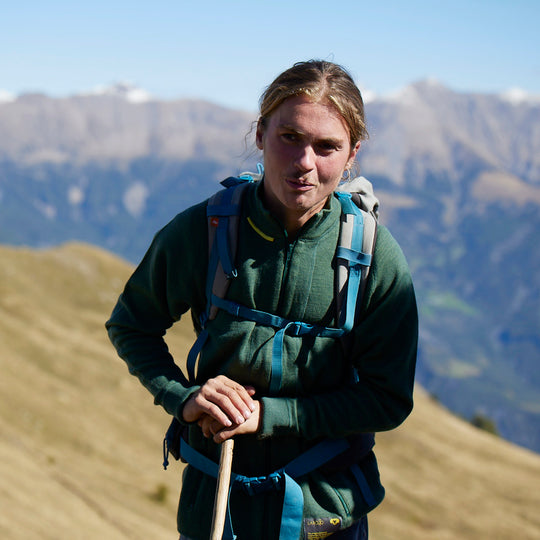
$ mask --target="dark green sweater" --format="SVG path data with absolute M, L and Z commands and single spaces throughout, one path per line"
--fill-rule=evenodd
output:
M 220 373 L 255 388 L 264 406 L 260 434 L 236 438 L 233 471 L 248 476 L 259 476 L 278 470 L 322 438 L 337 438 L 361 433 L 389 430 L 400 424 L 411 411 L 418 327 L 415 297 L 409 270 L 402 252 L 386 228 L 379 226 L 376 246 L 359 324 L 354 328 L 346 348 L 334 338 L 285 336 L 283 350 L 283 376 L 279 395 L 269 396 L 270 366 L 275 329 L 239 319 L 221 310 L 209 327 L 209 337 L 198 362 L 197 385 Z M 183 404 L 199 386 L 190 386 L 169 353 L 163 338 L 167 329 L 191 308 L 195 320 L 206 307 L 205 293 L 208 244 L 205 201 L 180 214 L 156 235 L 150 248 L 126 286 L 107 324 L 110 338 L 132 373 L 138 377 L 167 412 L 181 419 Z M 293 320 L 324 326 L 335 326 L 334 285 L 334 258 L 339 231 L 340 203 L 332 196 L 327 207 L 309 221 L 292 241 L 278 222 L 265 210 L 255 186 L 249 187 L 241 214 L 237 260 L 238 277 L 232 281 L 227 297 L 246 306 Z M 346 470 L 326 474 L 317 470 L 298 479 L 304 495 L 304 518 L 339 518 L 346 528 L 372 508 L 365 501 L 351 472 Z M 233 492 L 231 507 L 234 529 L 239 539 L 278 539 L 283 495 L 274 492 L 252 497 Z M 178 518 L 179 531 L 194 539 L 208 538 L 216 481 L 189 466 L 184 475 Z M 384 496 L 374 455 L 370 453 L 360 464 L 377 504 Z M 197 425 L 189 427 L 189 444 L 217 462 L 219 447 L 203 437 Z M 356 368 L 360 379 L 355 385 L 350 382 L 350 365 Z

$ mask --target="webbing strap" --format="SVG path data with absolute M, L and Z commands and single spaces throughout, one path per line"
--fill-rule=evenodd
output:
M 233 189 L 225 189 L 215 194 L 209 201 L 206 212 L 209 223 L 209 229 L 215 229 L 215 237 L 209 238 L 210 247 L 206 286 L 206 296 L 207 300 L 206 309 L 200 316 L 200 322 L 202 330 L 188 353 L 187 364 L 188 379 L 193 385 L 195 381 L 195 367 L 201 351 L 208 337 L 206 326 L 208 319 L 215 315 L 212 310 L 213 306 L 212 302 L 215 277 L 219 274 L 218 269 L 228 277 L 221 283 L 226 283 L 228 279 L 237 276 L 237 271 L 234 266 L 234 254 L 231 250 L 229 234 L 231 226 L 230 221 L 240 214 L 240 194 Z M 227 186 L 237 186 L 251 182 L 248 178 L 239 178 L 230 177 L 221 183 Z M 227 285 L 222 285 L 221 295 L 226 293 Z
M 363 496 L 367 504 L 371 507 L 376 506 L 376 501 L 364 475 L 361 469 L 358 464 L 353 464 L 351 467 L 351 471 L 355 477 L 356 481 L 359 486 Z
M 295 478 L 302 476 L 318 468 L 346 450 L 350 447 L 349 442 L 345 439 L 326 439 L 310 448 L 285 466 L 284 470 L 292 477 Z
M 212 296 L 212 302 L 221 309 L 226 311 L 232 315 L 252 321 L 262 325 L 271 326 L 278 329 L 287 330 L 287 334 L 293 336 L 302 336 L 307 335 L 340 338 L 344 333 L 343 329 L 339 328 L 323 327 L 299 321 L 293 321 L 262 311 L 250 308 L 229 300 Z
M 282 365 L 284 336 L 287 335 L 298 337 L 309 335 L 316 336 L 338 338 L 343 336 L 344 332 L 343 328 L 336 328 L 322 327 L 299 321 L 291 321 L 276 315 L 246 307 L 237 303 L 213 295 L 212 300 L 213 304 L 234 316 L 249 320 L 262 325 L 275 327 L 277 331 L 273 339 L 272 352 L 271 373 L 269 389 L 270 395 L 276 395 L 281 387 L 282 373 L 283 369 Z
M 342 224 L 342 227 L 350 227 L 346 236 L 350 239 L 350 246 L 341 245 L 337 247 L 336 258 L 347 261 L 347 269 L 348 273 L 346 295 L 344 304 L 345 308 L 341 310 L 340 319 L 340 327 L 346 331 L 350 331 L 355 323 L 356 311 L 359 306 L 359 302 L 362 279 L 362 268 L 366 268 L 370 266 L 372 257 L 370 253 L 366 253 L 363 248 L 364 238 L 364 214 L 353 201 L 350 193 L 336 192 L 336 195 L 341 204 L 343 213 L 352 216 L 354 220 Z
M 195 384 L 195 367 L 201 351 L 207 339 L 208 335 L 208 331 L 204 328 L 198 335 L 196 340 L 189 351 L 186 363 L 186 367 L 188 375 L 188 380 L 191 384 Z
M 285 489 L 282 512 L 279 540 L 296 540 L 300 537 L 302 526 L 302 521 L 304 502 L 302 490 L 298 484 L 286 473 L 284 474 L 285 482 Z
M 207 216 L 218 217 L 227 217 L 239 214 L 240 206 L 231 202 L 232 200 L 233 190 L 226 190 L 222 191 L 223 195 L 223 199 L 221 203 L 209 203 L 207 206 Z
M 336 252 L 336 256 L 343 259 L 347 260 L 351 263 L 355 265 L 370 266 L 372 257 L 372 255 L 367 253 L 359 252 L 343 247 L 338 247 Z
M 349 448 L 349 444 L 346 439 L 327 439 L 309 449 L 284 467 L 266 476 L 258 477 L 247 477 L 232 472 L 229 494 L 225 527 L 223 535 L 223 540 L 232 540 L 236 538 L 233 531 L 230 513 L 230 495 L 233 490 L 240 489 L 251 496 L 271 490 L 283 491 L 284 493 L 279 540 L 297 540 L 300 536 L 301 532 L 304 500 L 302 491 L 295 479 L 308 473 L 323 465 Z M 182 458 L 195 468 L 217 479 L 219 469 L 218 464 L 192 448 L 183 438 L 181 444 L 181 452 Z M 361 476 L 365 483 L 365 477 Z
M 276 315 L 250 308 L 229 300 L 212 295 L 212 303 L 222 310 L 226 311 L 235 317 L 247 319 L 257 323 L 278 328 L 289 322 L 284 319 Z
M 228 189 L 220 192 L 220 201 L 215 203 L 211 202 L 207 205 L 207 217 L 217 218 L 216 235 L 213 248 L 217 247 L 217 255 L 222 265 L 224 273 L 229 277 L 236 276 L 236 271 L 229 248 L 228 233 L 229 235 L 229 220 L 231 216 L 235 216 L 239 214 L 240 208 L 239 204 L 232 204 L 234 189 Z M 216 256 L 216 249 L 214 249 L 211 258 Z M 215 263 L 217 268 L 217 259 Z

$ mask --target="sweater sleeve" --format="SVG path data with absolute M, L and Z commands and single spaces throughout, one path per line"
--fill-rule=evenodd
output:
M 207 246 L 205 217 L 200 216 L 204 210 L 199 207 L 194 207 L 177 217 L 157 233 L 145 256 L 128 281 L 106 325 L 109 337 L 119 355 L 126 363 L 131 374 L 136 376 L 154 397 L 154 403 L 163 406 L 166 411 L 180 419 L 183 405 L 187 399 L 198 387 L 189 386 L 186 378 L 170 353 L 164 338 L 167 330 L 191 307 L 201 302 L 201 296 L 204 292 L 200 277 L 202 273 L 196 269 L 207 264 L 201 254 L 206 253 Z M 201 249 L 192 248 L 199 244 Z
M 353 339 L 349 360 L 358 372 L 358 382 L 352 385 L 345 385 L 335 391 L 307 397 L 291 398 L 263 397 L 263 416 L 260 437 L 296 434 L 307 439 L 348 436 L 355 433 L 383 431 L 395 428 L 406 418 L 412 409 L 414 378 L 417 351 L 418 319 L 414 290 L 410 273 L 403 252 L 385 227 L 379 227 L 378 237 L 371 270 L 364 298 L 361 318 L 354 330 Z

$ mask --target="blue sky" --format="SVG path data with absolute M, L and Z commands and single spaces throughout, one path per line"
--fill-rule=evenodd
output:
M 51 0 L 47 2 L 21 0 L 5 2 L 0 15 L 0 89 L 13 94 L 36 91 L 59 97 L 120 81 L 130 81 L 160 98 L 198 97 L 236 108 L 255 110 L 260 93 L 275 75 L 296 61 L 315 57 L 332 60 L 347 67 L 361 88 L 381 94 L 389 93 L 417 80 L 432 77 L 455 90 L 497 93 L 516 87 L 540 95 L 540 0 L 469 0 L 439 1 L 413 0 L 329 1 L 307 0 L 242 1 L 210 0 L 195 2 L 159 0 L 140 2 L 90 0 L 81 2 Z

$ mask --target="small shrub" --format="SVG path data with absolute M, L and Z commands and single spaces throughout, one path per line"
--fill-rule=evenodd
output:
M 495 422 L 483 414 L 477 413 L 471 418 L 470 423 L 474 426 L 490 433 L 497 436 L 500 435 L 497 428 Z
M 169 492 L 168 486 L 164 484 L 158 484 L 153 492 L 149 495 L 150 499 L 156 502 L 156 503 L 165 504 L 167 500 Z

